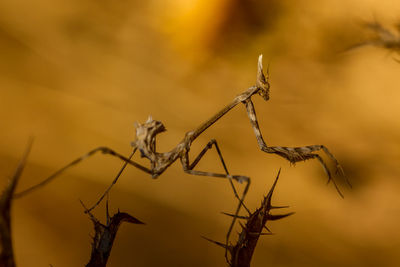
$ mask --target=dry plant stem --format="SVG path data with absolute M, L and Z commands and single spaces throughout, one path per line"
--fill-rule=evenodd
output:
M 227 245 L 208 239 L 206 239 L 220 246 L 224 247 L 231 257 L 227 261 L 230 267 L 249 267 L 260 236 L 271 234 L 269 230 L 266 227 L 266 222 L 274 220 L 278 220 L 294 214 L 294 212 L 280 215 L 274 215 L 270 214 L 271 209 L 284 208 L 271 205 L 271 199 L 280 174 L 280 169 L 276 178 L 268 194 L 264 198 L 259 208 L 248 216 L 239 216 L 236 218 L 246 220 L 246 224 L 241 224 L 242 230 L 239 234 L 238 241 L 233 245 Z M 261 232 L 265 229 L 267 229 L 267 233 Z M 230 216 L 236 216 L 231 214 L 226 214 Z
M 192 143 L 206 130 L 237 105 L 241 103 L 245 105 L 260 148 L 263 152 L 276 154 L 288 160 L 293 164 L 299 161 L 304 161 L 308 159 L 318 159 L 322 165 L 328 176 L 328 182 L 333 180 L 331 174 L 323 160 L 319 155 L 314 153 L 320 150 L 324 151 L 334 162 L 336 166 L 336 171 L 344 175 L 341 167 L 331 153 L 323 145 L 316 145 L 301 147 L 284 147 L 278 146 L 272 147 L 268 147 L 263 139 L 259 128 L 253 103 L 252 104 L 251 97 L 258 94 L 266 101 L 269 100 L 269 93 L 270 85 L 268 81 L 268 76 L 264 76 L 262 65 L 262 56 L 260 55 L 258 60 L 257 77 L 256 84 L 234 98 L 234 100 L 196 129 L 186 133 L 182 141 L 174 148 L 168 152 L 160 153 L 156 151 L 156 136 L 166 130 L 162 122 L 153 120 L 151 115 L 146 122 L 142 124 L 136 123 L 136 138 L 132 143 L 133 148 L 139 150 L 141 156 L 150 160 L 150 168 L 145 167 L 129 159 L 107 147 L 100 147 L 93 150 L 81 157 L 75 160 L 52 175 L 39 184 L 15 195 L 15 197 L 20 197 L 31 191 L 40 187 L 54 179 L 71 166 L 75 165 L 98 152 L 111 155 L 120 159 L 149 174 L 155 179 L 159 176 L 172 164 L 179 158 L 184 172 L 194 175 L 222 178 L 228 179 L 232 187 L 235 196 L 239 201 L 234 218 L 226 237 L 226 242 L 228 243 L 230 233 L 236 220 L 250 184 L 250 178 L 243 175 L 232 175 L 228 172 L 217 144 L 215 140 L 211 140 L 191 164 L 189 158 L 189 153 Z M 216 147 L 225 170 L 225 174 L 194 170 L 195 166 L 213 145 Z M 245 182 L 246 185 L 240 197 L 233 185 L 232 180 L 235 180 L 240 183 Z M 109 187 L 102 197 L 108 193 L 111 187 Z M 342 195 L 339 190 L 335 183 L 336 188 L 340 195 Z M 114 179 L 113 185 L 115 183 L 119 176 Z M 98 201 L 91 209 L 92 209 L 100 202 Z
M 108 201 L 106 207 L 106 225 L 102 224 L 99 220 L 93 216 L 84 205 L 81 201 L 81 203 L 85 209 L 85 213 L 89 214 L 90 218 L 94 225 L 95 234 L 93 238 L 92 249 L 90 260 L 86 266 L 91 267 L 101 267 L 106 266 L 109 256 L 111 252 L 116 235 L 120 226 L 122 222 L 127 222 L 135 224 L 145 224 L 127 213 L 122 212 L 118 212 L 111 217 L 109 216 L 108 209 Z
M 6 186 L 0 197 L 0 266 L 5 267 L 12 267 L 16 265 L 15 262 L 12 243 L 11 232 L 11 219 L 10 214 L 13 195 L 18 182 L 26 163 L 28 155 L 31 149 L 32 143 L 32 139 L 30 139 L 26 149 L 22 158 L 14 174 Z
M 271 209 L 278 208 L 271 205 L 271 201 L 273 193 L 280 175 L 280 169 L 279 171 L 273 185 L 270 190 L 268 194 L 264 198 L 262 202 L 260 207 L 253 213 L 249 217 L 245 225 L 243 226 L 237 242 L 229 251 L 231 254 L 231 261 L 230 265 L 234 267 L 245 267 L 249 266 L 254 252 L 259 239 L 262 234 L 263 229 L 265 229 L 267 221 L 281 219 L 294 214 L 294 212 L 280 215 L 274 215 L 270 214 Z
M 47 178 L 41 182 L 21 192 L 14 194 L 14 198 L 19 198 L 24 196 L 32 192 L 49 183 L 59 176 L 68 169 L 73 166 L 79 163 L 85 159 L 91 156 L 92 156 L 98 152 L 102 152 L 103 154 L 107 154 L 111 155 L 120 159 L 126 163 L 130 164 L 147 173 L 151 174 L 151 171 L 147 168 L 137 163 L 132 161 L 124 156 L 119 154 L 116 152 L 106 147 L 99 147 L 92 150 L 83 156 L 74 160 L 62 168 L 58 170 Z M 120 173 L 116 176 L 119 177 Z
M 346 51 L 352 50 L 357 48 L 369 45 L 383 48 L 390 52 L 395 52 L 400 55 L 400 24 L 396 24 L 395 31 L 392 31 L 384 27 L 378 22 L 374 21 L 375 22 L 368 22 L 363 25 L 372 32 L 373 36 L 368 39 L 364 41 L 349 47 Z M 399 61 L 398 58 L 394 60 Z

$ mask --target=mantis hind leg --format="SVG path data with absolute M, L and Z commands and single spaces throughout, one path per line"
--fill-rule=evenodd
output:
M 84 160 L 94 155 L 98 152 L 102 152 L 104 154 L 108 154 L 114 157 L 118 158 L 128 164 L 132 165 L 137 168 L 147 173 L 152 174 L 151 170 L 131 160 L 109 148 L 105 147 L 99 147 L 92 150 L 80 157 L 74 160 L 65 166 L 58 170 L 48 177 L 39 183 L 33 186 L 18 193 L 14 194 L 13 198 L 18 198 L 22 197 L 31 192 L 36 190 L 45 185 L 49 183 L 58 177 L 68 169 L 80 163 Z M 119 173 L 113 183 L 114 184 L 122 172 L 126 165 L 125 164 L 123 168 Z M 137 150 L 135 148 L 131 156 L 133 156 L 133 153 Z M 110 190 L 108 189 L 106 193 Z
M 216 140 L 212 139 L 199 154 L 190 165 L 189 162 L 188 156 L 186 153 L 183 159 L 181 159 L 183 166 L 185 172 L 189 174 L 201 176 L 206 176 L 220 178 L 227 178 L 229 181 L 233 190 L 235 197 L 240 201 L 233 216 L 232 222 L 227 233 L 226 238 L 226 248 L 228 247 L 229 239 L 236 220 L 239 216 L 241 206 L 243 206 L 250 215 L 250 212 L 244 204 L 244 200 L 249 188 L 250 184 L 250 178 L 246 176 L 238 175 L 230 175 Z M 213 144 L 215 146 L 219 156 L 221 162 L 225 170 L 225 174 L 192 170 L 197 165 L 208 150 L 212 148 Z M 246 185 L 240 198 L 232 181 L 233 180 L 240 182 L 238 183 L 246 182 Z M 227 249 L 225 252 L 225 256 L 228 261 L 227 254 Z

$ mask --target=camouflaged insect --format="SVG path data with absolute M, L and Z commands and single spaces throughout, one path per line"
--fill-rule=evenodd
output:
M 90 211 L 96 207 L 117 181 L 125 167 L 129 164 L 151 175 L 152 178 L 156 178 L 162 174 L 169 166 L 179 159 L 182 165 L 183 171 L 192 175 L 208 176 L 228 179 L 235 195 L 239 202 L 233 220 L 226 237 L 227 244 L 236 219 L 242 206 L 247 209 L 244 205 L 243 202 L 250 185 L 250 178 L 243 175 L 231 175 L 227 168 L 216 140 L 212 139 L 208 143 L 191 163 L 189 159 L 189 153 L 192 143 L 206 130 L 232 109 L 239 104 L 244 104 L 246 109 L 259 146 L 261 150 L 267 153 L 279 155 L 293 164 L 310 159 L 316 159 L 320 162 L 328 177 L 328 182 L 332 180 L 340 195 L 342 195 L 323 159 L 314 152 L 321 151 L 325 152 L 334 163 L 336 167 L 336 171 L 344 175 L 343 171 L 338 162 L 325 146 L 321 145 L 314 145 L 299 147 L 267 146 L 262 136 L 253 103 L 251 97 L 255 95 L 260 95 L 265 101 L 269 100 L 270 85 L 268 80 L 269 76 L 267 71 L 267 77 L 264 75 L 262 63 L 262 54 L 258 59 L 258 65 L 256 85 L 252 86 L 242 93 L 236 96 L 231 103 L 230 103 L 204 123 L 200 125 L 197 129 L 187 132 L 180 143 L 170 151 L 166 152 L 158 152 L 156 149 L 156 139 L 157 135 L 166 131 L 166 129 L 162 122 L 154 120 L 150 116 L 144 124 L 136 123 L 136 138 L 131 144 L 133 148 L 132 154 L 128 157 L 122 155 L 107 147 L 99 147 L 89 152 L 83 156 L 73 161 L 40 183 L 26 190 L 15 195 L 15 197 L 20 197 L 37 188 L 46 184 L 58 176 L 67 169 L 98 152 L 114 156 L 126 162 L 112 183 L 98 201 L 87 211 Z M 195 167 L 206 153 L 214 144 L 226 173 L 217 173 L 194 170 Z M 146 167 L 131 160 L 136 150 L 139 150 L 141 157 L 147 158 L 150 162 L 150 167 Z M 233 179 L 240 183 L 246 182 L 245 187 L 240 197 L 232 181 Z

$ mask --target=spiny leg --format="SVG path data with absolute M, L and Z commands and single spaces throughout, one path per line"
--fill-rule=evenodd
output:
M 99 205 L 106 195 L 107 195 L 107 202 L 106 200 L 107 206 L 107 211 L 108 209 L 108 194 L 111 189 L 116 183 L 124 170 L 129 163 L 128 161 L 125 161 L 123 165 L 118 173 L 110 185 L 105 191 L 95 204 L 90 208 L 85 210 L 85 213 L 87 213 L 91 211 Z M 128 158 L 128 160 L 131 160 L 137 149 L 136 146 Z
M 215 173 L 199 171 L 184 169 L 185 172 L 189 174 L 201 176 L 205 176 L 223 178 L 233 179 L 239 182 L 239 183 L 246 182 L 246 185 L 242 195 L 242 197 L 238 206 L 234 214 L 232 222 L 228 230 L 226 237 L 226 248 L 228 248 L 229 241 L 230 235 L 233 229 L 233 227 L 238 217 L 239 212 L 250 185 L 250 178 L 246 176 L 236 175 L 230 175 Z M 228 261 L 227 254 L 227 249 L 225 252 L 225 256 Z
M 232 222 L 228 230 L 226 237 L 226 248 L 228 248 L 229 238 L 232 231 L 240 210 L 240 208 L 248 191 L 250 184 L 250 178 L 246 176 L 215 173 L 210 172 L 198 171 L 190 169 L 190 167 L 194 168 L 195 164 L 189 164 L 189 161 L 187 153 L 181 160 L 185 172 L 189 174 L 201 176 L 207 176 L 211 177 L 224 178 L 233 179 L 239 182 L 239 183 L 246 182 L 246 185 L 243 191 L 242 196 L 239 200 L 239 203 L 234 215 L 233 218 Z M 203 150 L 199 155 L 194 162 L 195 163 L 197 164 L 199 160 L 198 158 L 203 156 L 202 155 L 200 155 L 205 153 L 204 148 Z M 227 260 L 228 260 L 228 258 L 227 249 L 225 252 L 225 256 Z M 249 212 L 247 208 L 245 209 Z
M 227 168 L 221 152 L 219 147 L 215 139 L 213 139 L 209 141 L 209 142 L 204 148 L 190 165 L 189 168 L 191 170 L 198 164 L 201 159 L 209 149 L 211 149 L 213 145 L 214 145 L 217 151 L 219 157 L 224 169 L 226 174 L 228 175 L 230 174 Z M 234 193 L 234 195 L 239 201 L 249 214 L 251 214 L 249 210 L 242 201 L 238 194 L 236 189 L 230 177 L 228 177 L 228 179 Z
M 271 153 L 276 154 L 286 159 L 293 164 L 300 161 L 304 161 L 308 159 L 313 159 L 317 158 L 322 165 L 328 177 L 328 182 L 333 181 L 337 191 L 343 198 L 343 196 L 334 180 L 325 163 L 319 155 L 311 153 L 321 150 L 324 151 L 335 164 L 336 166 L 336 173 L 340 172 L 345 178 L 345 176 L 342 168 L 336 159 L 325 146 L 321 145 L 313 145 L 301 147 L 282 147 L 278 146 L 272 147 L 268 147 L 263 138 L 259 127 L 254 106 L 251 99 L 247 99 L 244 103 L 246 106 L 247 112 L 258 143 L 261 150 L 267 153 Z M 349 182 L 346 177 L 347 183 L 351 186 Z
M 65 171 L 71 167 L 79 163 L 85 159 L 92 156 L 96 153 L 98 152 L 102 152 L 104 154 L 108 154 L 112 156 L 116 157 L 141 170 L 147 173 L 152 174 L 151 170 L 131 160 L 107 147 L 99 147 L 90 151 L 84 155 L 76 159 L 62 168 L 58 170 L 47 178 L 41 182 L 21 192 L 14 194 L 14 198 L 18 198 L 22 197 L 31 192 L 45 185 L 53 180 Z

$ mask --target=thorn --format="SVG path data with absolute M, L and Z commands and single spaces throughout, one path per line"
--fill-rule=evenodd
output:
M 296 213 L 295 212 L 291 212 L 286 214 L 274 215 L 270 214 L 268 215 L 268 219 L 272 221 L 282 219 L 284 218 L 292 215 Z
M 277 209 L 288 208 L 291 206 L 272 206 L 270 207 L 271 211 L 273 209 Z
M 272 231 L 265 225 L 262 227 L 268 231 L 268 232 L 272 233 Z
M 122 212 L 122 213 L 117 214 L 112 217 L 113 220 L 115 217 L 116 216 L 122 216 L 119 218 L 123 219 L 120 221 L 123 221 L 135 224 L 141 224 L 145 225 L 146 223 L 143 222 L 134 217 L 127 213 Z
M 260 233 L 260 235 L 263 235 L 261 236 L 266 235 L 274 235 L 274 233 L 270 232 L 268 233 Z
M 230 213 L 220 212 L 223 214 L 234 218 L 241 219 L 246 219 L 246 220 L 250 218 L 247 216 L 243 216 L 231 214 Z
M 79 200 L 85 211 L 84 213 L 86 213 L 84 214 L 90 213 L 90 212 L 85 205 L 81 199 L 79 199 Z
M 255 236 L 259 236 L 262 234 L 258 232 L 248 232 L 247 234 L 254 237 Z
M 247 234 L 250 234 L 248 235 L 257 236 L 269 235 L 273 235 L 275 234 L 271 232 L 265 233 L 251 232 Z
M 277 183 L 280 176 L 281 171 L 281 167 L 278 172 L 275 180 L 267 195 L 264 200 L 265 201 L 266 201 L 267 206 L 269 209 L 272 205 L 271 204 L 272 195 L 275 189 Z
M 222 243 L 208 238 L 204 236 L 200 236 L 204 239 L 221 247 L 227 250 L 231 250 L 231 247 L 227 245 Z

